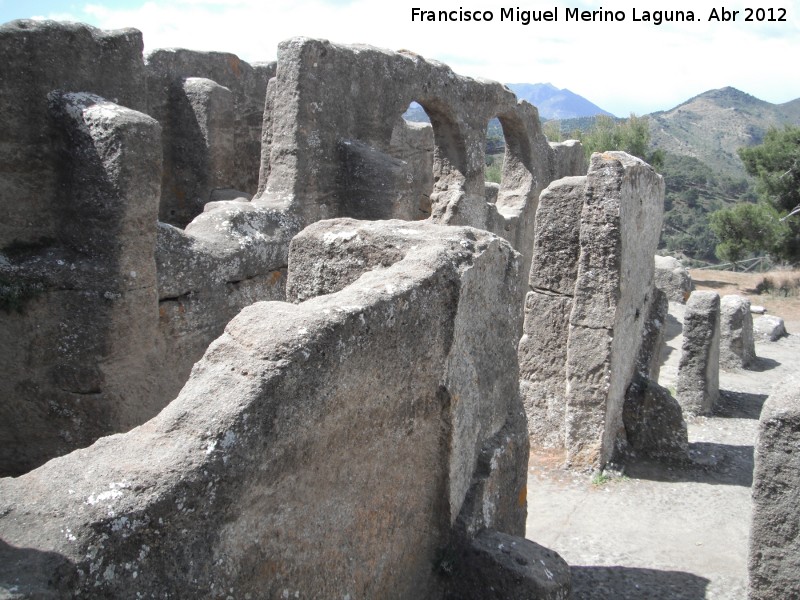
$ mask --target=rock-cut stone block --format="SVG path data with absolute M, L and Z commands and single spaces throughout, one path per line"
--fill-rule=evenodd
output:
M 762 408 L 755 454 L 755 464 L 752 497 L 753 506 L 748 567 L 749 575 L 749 600 L 769 600 L 800 597 L 800 504 L 797 493 L 800 488 L 800 453 L 797 448 L 800 443 L 800 379 L 794 376 L 781 383 Z
M 720 317 L 720 367 L 729 369 L 746 368 L 756 359 L 753 329 L 753 322 L 749 300 L 741 296 L 735 295 L 726 295 L 721 298 Z
M 720 316 L 720 297 L 716 292 L 701 291 L 692 293 L 687 303 L 684 322 L 682 354 L 680 359 L 676 389 L 677 398 L 686 414 L 703 414 L 711 412 L 719 397 Z
M 455 555 L 451 565 L 443 565 L 451 568 L 454 584 L 450 591 L 453 597 L 462 600 L 568 600 L 571 596 L 571 579 L 569 566 L 560 555 L 531 541 L 490 530 L 485 530 L 473 539 L 469 540 L 459 554 Z
M 669 301 L 685 304 L 693 288 L 693 283 L 690 275 L 688 271 L 679 260 L 673 257 L 655 255 L 655 285 L 666 293 Z

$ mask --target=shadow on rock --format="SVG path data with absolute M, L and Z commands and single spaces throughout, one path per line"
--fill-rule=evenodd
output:
M 763 405 L 768 397 L 768 394 L 757 394 L 725 390 L 720 390 L 720 400 L 715 406 L 712 415 L 716 417 L 729 418 L 759 419 Z
M 615 566 L 610 567 L 596 566 L 573 566 L 570 568 L 572 579 L 574 600 L 638 600 L 644 598 L 652 599 L 689 600 L 703 600 L 706 596 L 706 589 L 709 583 L 708 579 L 689 573 L 677 571 L 665 571 L 650 569 Z
M 734 485 L 748 487 L 752 486 L 754 461 L 754 451 L 751 445 L 741 446 L 702 442 L 689 444 L 689 461 L 666 463 L 662 461 L 643 458 L 629 459 L 625 465 L 625 475 L 631 478 L 673 483 L 678 482 L 692 482 L 716 485 Z
M 69 583 L 70 579 L 74 574 L 74 565 L 61 554 L 29 548 L 22 548 L 11 545 L 0 539 L 0 597 L 6 598 L 3 592 L 13 593 L 11 597 L 46 598 L 54 598 L 59 597 L 52 585 L 57 588 Z

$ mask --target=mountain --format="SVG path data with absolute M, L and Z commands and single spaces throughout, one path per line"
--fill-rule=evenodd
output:
M 506 84 L 519 98 L 526 100 L 538 108 L 540 117 L 544 120 L 581 118 L 590 117 L 600 114 L 613 116 L 583 97 L 574 93 L 567 89 L 559 89 L 548 83 L 541 83 L 533 84 L 522 83 L 518 84 Z M 428 116 L 419 104 L 413 102 L 403 117 L 408 121 L 429 122 Z
M 594 116 L 598 114 L 614 116 L 581 96 L 566 89 L 560 89 L 549 83 L 530 84 L 526 83 L 506 84 L 506 86 L 516 94 L 518 98 L 526 100 L 538 108 L 540 117 L 547 120 L 556 119 L 564 119 Z
M 668 153 L 696 158 L 718 172 L 737 177 L 745 176 L 744 168 L 737 154 L 737 148 L 760 144 L 769 127 L 787 124 L 800 125 L 800 98 L 784 104 L 772 104 L 731 87 L 707 91 L 667 111 L 661 111 L 648 115 L 651 123 L 651 144 L 654 149 L 661 149 Z

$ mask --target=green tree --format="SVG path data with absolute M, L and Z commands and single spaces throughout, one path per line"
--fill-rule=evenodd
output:
M 757 177 L 757 189 L 760 198 L 758 204 L 743 204 L 713 213 L 711 217 L 712 228 L 720 240 L 716 253 L 720 258 L 733 261 L 739 260 L 749 253 L 767 253 L 779 259 L 794 263 L 800 262 L 800 215 L 787 216 L 800 202 L 800 128 L 787 126 L 782 129 L 771 128 L 767 133 L 762 144 L 754 147 L 740 149 L 739 154 L 749 175 Z
M 562 136 L 561 128 L 561 124 L 559 120 L 547 120 L 543 125 L 543 132 L 550 142 L 559 142 L 563 141 Z
M 766 253 L 776 256 L 780 256 L 781 249 L 789 232 L 786 224 L 780 221 L 779 213 L 768 203 L 742 203 L 735 206 L 716 211 L 710 215 L 710 227 L 721 242 L 716 246 L 716 256 L 725 261 L 736 262 L 745 258 L 752 254 Z
M 660 150 L 650 151 L 650 126 L 647 117 L 641 117 L 631 114 L 628 120 L 619 120 L 606 115 L 598 115 L 593 126 L 588 133 L 581 137 L 581 141 L 588 159 L 592 153 L 616 150 L 624 151 L 649 163 L 655 168 L 659 169 L 663 165 L 664 157 Z
M 789 212 L 800 204 L 800 127 L 787 126 L 782 129 L 772 128 L 768 130 L 761 145 L 749 148 L 741 148 L 738 152 L 748 174 L 757 176 L 757 190 L 762 198 L 780 212 Z

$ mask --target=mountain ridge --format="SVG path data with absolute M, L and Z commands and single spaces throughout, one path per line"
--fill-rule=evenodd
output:
M 703 92 L 670 109 L 649 114 L 652 147 L 670 153 L 697 158 L 716 170 L 732 176 L 745 176 L 745 171 L 737 153 L 737 149 L 760 144 L 769 128 L 787 125 L 800 125 L 800 98 L 781 104 L 772 104 L 731 86 Z
M 507 87 L 516 94 L 519 99 L 527 101 L 537 107 L 541 118 L 549 120 L 586 117 L 601 114 L 613 116 L 610 112 L 606 111 L 582 96 L 578 95 L 566 88 L 560 89 L 549 83 L 507 83 Z

